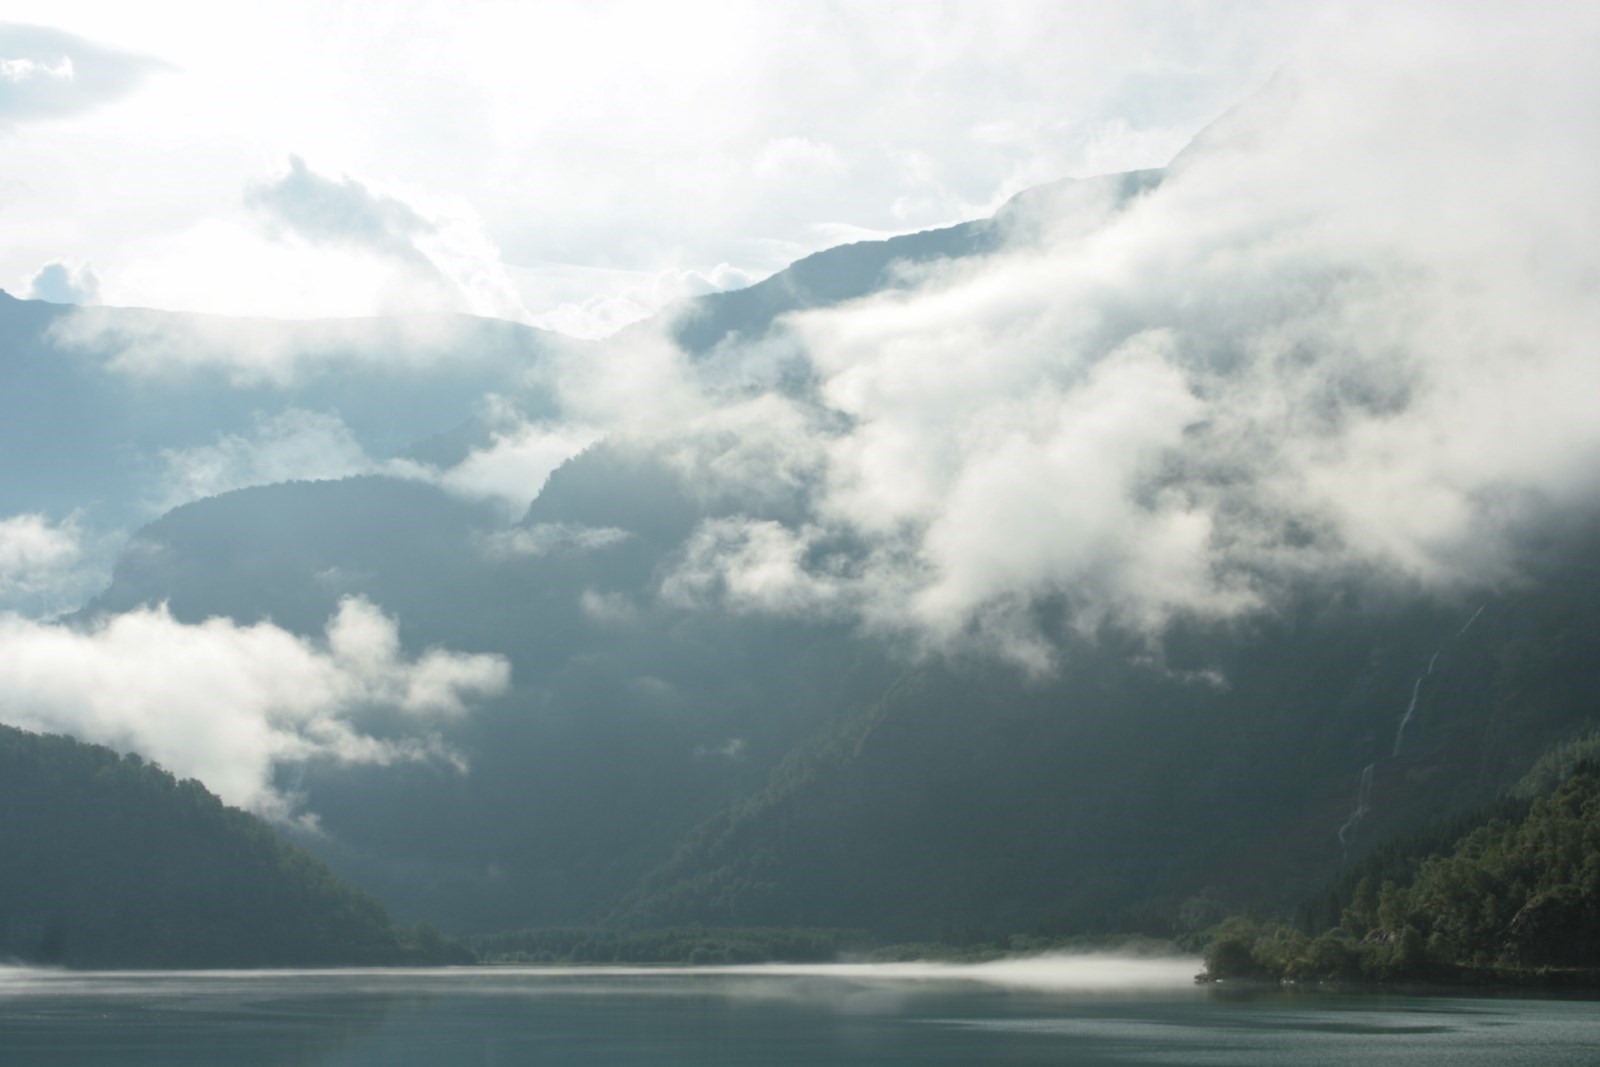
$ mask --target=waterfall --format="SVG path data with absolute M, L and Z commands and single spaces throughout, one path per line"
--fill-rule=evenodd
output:
M 1341 845 L 1346 845 L 1349 834 L 1371 809 L 1370 805 L 1375 763 L 1366 764 L 1359 776 L 1356 805 L 1354 809 L 1339 829 L 1338 838 Z
M 1409 700 L 1399 720 L 1392 748 L 1388 758 L 1397 758 L 1401 753 L 1405 731 L 1415 713 L 1424 681 L 1433 674 L 1436 664 L 1443 650 L 1442 646 L 1433 652 L 1425 669 L 1415 677 Z M 1339 829 L 1338 836 L 1341 845 L 1346 845 L 1350 833 L 1371 810 L 1371 793 L 1376 761 L 1366 765 L 1360 773 L 1356 806 Z M 1465 635 L 1483 612 L 1487 604 L 1482 604 L 1451 639 L 1457 639 Z
M 1414 682 L 1410 700 L 1399 722 L 1390 758 L 1400 755 L 1405 728 L 1414 715 L 1422 683 L 1427 677 L 1431 675 L 1441 650 L 1436 650 L 1432 656 L 1425 671 L 1418 675 Z

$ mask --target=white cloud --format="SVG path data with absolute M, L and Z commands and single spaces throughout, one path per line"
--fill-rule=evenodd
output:
M 175 378 L 219 372 L 237 387 L 268 385 L 287 388 L 342 366 L 366 364 L 374 372 L 406 374 L 447 359 L 458 363 L 491 358 L 473 321 L 452 316 L 422 315 L 389 318 L 280 321 L 172 314 L 154 311 L 89 307 L 74 309 L 53 322 L 48 336 L 57 347 L 103 360 L 106 370 L 135 379 Z
M 618 544 L 632 536 L 629 532 L 615 527 L 594 527 L 561 523 L 543 523 L 497 532 L 486 537 L 481 547 L 485 554 L 493 558 L 510 558 L 518 556 L 540 557 L 559 551 L 588 552 Z
M 27 584 L 30 574 L 42 570 L 54 569 L 74 561 L 80 553 L 78 534 L 74 523 L 70 520 L 58 525 L 51 524 L 43 515 L 34 513 L 13 516 L 0 521 L 0 585 Z
M 415 243 L 417 238 L 432 232 L 436 228 L 405 202 L 393 196 L 371 192 L 366 185 L 347 176 L 337 181 L 312 172 L 300 156 L 289 156 L 289 173 L 273 182 L 253 183 L 246 192 L 246 204 L 264 214 L 270 230 L 281 229 L 315 243 L 341 243 L 369 249 L 380 254 L 418 262 L 427 262 Z
M 162 451 L 161 497 L 153 505 L 163 511 L 193 500 L 242 488 L 297 480 L 316 481 L 375 474 L 430 483 L 464 497 L 501 503 L 510 518 L 521 516 L 553 470 L 598 439 L 596 433 L 577 427 L 529 422 L 497 397 L 486 398 L 487 415 L 503 423 L 485 447 L 472 450 L 456 465 L 442 468 L 402 458 L 379 461 L 371 458 L 337 413 L 290 408 L 271 416 L 258 416 L 253 434 L 221 434 L 213 444 Z M 509 531 L 493 542 L 499 551 L 527 551 L 518 531 Z
M 439 737 L 439 726 L 466 713 L 468 700 L 496 696 L 509 685 L 509 667 L 501 657 L 432 649 L 413 659 L 401 650 L 395 621 L 364 599 L 345 598 L 321 641 L 305 640 L 266 622 L 244 627 L 224 618 L 189 626 L 174 620 L 164 607 L 141 609 L 99 621 L 86 631 L 0 615 L 0 690 L 7 695 L 0 719 L 25 729 L 63 733 L 151 758 L 179 776 L 197 778 L 227 802 L 276 818 L 289 818 L 299 802 L 273 785 L 277 768 L 315 761 L 380 765 L 419 760 L 461 761 Z M 369 729 L 383 722 L 381 738 Z
M 639 607 L 624 594 L 612 592 L 608 593 L 589 588 L 584 590 L 579 596 L 579 608 L 584 617 L 594 623 L 605 626 L 625 625 L 636 621 L 639 616 Z
M 537 422 L 517 421 L 508 428 L 495 431 L 489 446 L 473 451 L 458 464 L 441 472 L 426 471 L 415 475 L 433 481 L 451 491 L 465 496 L 500 501 L 513 516 L 519 515 L 539 493 L 551 472 L 599 439 L 595 432 L 576 425 L 547 425 Z
M 925 269 L 916 288 L 793 318 L 834 425 L 787 401 L 792 417 L 760 420 L 788 469 L 821 473 L 796 482 L 806 517 L 782 523 L 755 514 L 706 522 L 662 587 L 667 597 L 746 610 L 853 615 L 869 626 L 910 633 L 938 648 L 977 644 L 1039 671 L 1051 668 L 1060 624 L 1091 632 L 1106 623 L 1153 636 L 1175 617 L 1222 619 L 1270 606 L 1289 582 L 1332 574 L 1377 574 L 1444 590 L 1505 576 L 1516 536 L 1556 507 L 1588 507 L 1600 489 L 1600 431 L 1591 400 L 1600 394 L 1600 314 L 1591 292 L 1600 268 L 1600 217 L 1589 206 L 1600 177 L 1600 150 L 1571 132 L 1600 122 L 1590 55 L 1600 40 L 1600 18 L 1523 22 L 1405 8 L 1357 21 L 1206 137 L 1161 188 L 1119 211 L 1073 193 L 1041 201 L 1032 245 L 984 260 Z M 686 462 L 706 464 L 713 452 L 685 450 Z
M 494 245 L 471 210 L 457 206 L 453 212 L 442 206 L 433 218 L 399 196 L 379 191 L 347 175 L 336 180 L 312 171 L 300 156 L 289 156 L 289 173 L 271 182 L 252 182 L 247 189 L 244 202 L 264 219 L 269 237 L 303 241 L 314 249 L 352 249 L 391 263 L 395 272 L 388 285 L 393 310 L 460 311 L 522 321 L 529 319 Z
M 649 275 L 725 262 L 761 277 L 825 242 L 819 224 L 897 232 L 982 213 L 1022 185 L 1106 163 L 1159 165 L 1176 144 L 1280 64 L 1323 4 L 1279 5 L 1220 0 L 1182 7 L 1146 2 L 1089 7 L 1034 0 L 998 5 L 732 3 L 710 0 L 671 7 L 628 0 L 599 7 L 563 0 L 531 6 L 487 0 L 380 7 L 341 0 L 291 0 L 255 12 L 169 0 L 131 7 L 100 0 L 14 0 L 9 11 L 88 32 L 131 52 L 159 54 L 174 65 L 171 76 L 123 85 L 113 107 L 73 110 L 70 122 L 32 123 L 7 145 L 7 170 L 19 192 L 0 203 L 0 276 L 17 277 L 55 255 L 94 261 L 109 303 L 246 314 L 353 315 L 394 308 L 427 287 L 385 285 L 398 271 L 363 247 L 264 240 L 250 227 L 239 193 L 297 154 L 310 170 L 402 201 L 436 230 L 411 237 L 453 284 L 434 293 L 515 316 L 488 249 L 510 264 L 518 301 L 545 322 L 574 317 L 590 296 L 621 300 L 615 289 L 575 295 L 541 288 L 546 268 L 600 268 Z M 54 69 L 70 54 L 80 84 L 89 70 L 80 50 L 1 51 Z M 591 335 L 624 316 L 616 302 L 581 328 Z M 457 245 L 481 272 L 448 263 L 444 245 Z M 469 221 L 459 242 L 446 236 L 446 215 Z M 1004 121 L 1028 136 L 976 136 Z
M 163 64 L 148 58 L 106 49 L 74 35 L 45 27 L 0 22 L 0 133 L 13 124 L 74 116 L 130 94 L 150 73 L 162 69 Z
M 845 164 L 839 153 L 832 145 L 797 136 L 771 138 L 763 148 L 754 166 L 754 173 L 761 178 L 800 181 L 833 178 L 845 171 Z
M 89 305 L 98 302 L 99 284 L 94 272 L 85 264 L 70 265 L 59 262 L 52 262 L 42 267 L 31 276 L 23 290 L 24 298 L 63 304 Z
M 0 80 L 16 84 L 39 78 L 71 81 L 75 75 L 71 57 L 63 56 L 54 65 L 29 58 L 0 59 Z
M 775 521 L 734 518 L 709 520 L 701 524 L 683 548 L 683 558 L 662 583 L 661 594 L 667 601 L 687 606 L 701 606 L 716 603 L 735 611 L 762 611 L 796 614 L 832 613 L 845 597 L 841 582 L 807 564 L 806 557 L 816 537 L 816 530 L 793 531 Z
M 602 333 L 697 280 L 682 264 L 725 262 L 754 277 L 831 234 L 904 230 L 986 211 L 1021 186 L 1066 172 L 1161 163 L 1179 139 L 1291 59 L 1271 90 L 1210 132 L 1159 190 L 1118 212 L 1090 185 L 1043 198 L 1013 221 L 1036 242 L 985 262 L 923 268 L 912 289 L 792 321 L 818 388 L 813 403 L 776 395 L 772 383 L 797 348 L 729 349 L 693 363 L 657 330 L 632 330 L 600 350 L 563 356 L 558 385 L 573 426 L 513 426 L 454 472 L 422 472 L 460 491 L 526 501 L 561 456 L 598 433 L 654 450 L 710 497 L 756 501 L 697 533 L 667 591 L 744 609 L 844 613 L 941 644 L 978 641 L 1040 669 L 1048 665 L 1056 615 L 1086 629 L 1106 621 L 1152 633 L 1177 614 L 1225 617 L 1270 602 L 1286 580 L 1330 571 L 1371 570 L 1443 587 L 1502 574 L 1510 540 L 1543 508 L 1593 499 L 1600 322 L 1592 295 L 1600 237 L 1594 55 L 1600 17 L 1580 4 L 1511 9 L 1397 3 L 1380 10 L 1218 3 L 1064 8 L 1058 4 L 680 9 L 542 6 L 547 33 L 516 33 L 511 10 L 410 7 L 405 17 L 292 5 L 281 17 L 196 15 L 195 83 L 220 92 L 119 107 L 119 122 L 82 117 L 82 142 L 31 134 L 7 158 L 34 191 L 0 208 L 24 270 L 60 253 L 95 259 L 109 297 L 154 274 L 173 292 L 290 294 L 303 302 L 345 284 L 352 300 L 396 295 L 370 243 L 238 240 L 237 191 L 290 151 L 319 161 L 329 197 L 391 198 L 427 223 L 399 234 L 462 292 L 472 269 L 443 266 L 444 188 L 462 198 L 464 264 L 483 264 L 489 294 L 502 248 L 525 305 L 560 308 L 574 329 Z M 94 177 L 125 135 L 161 147 L 128 156 L 142 188 L 171 199 L 138 249 L 119 218 L 50 200 L 63 159 Z M 295 84 L 220 71 L 224 59 L 252 72 L 240 35 L 301 37 L 306 17 L 330 20 Z M 530 297 L 550 263 L 606 268 L 605 299 Z M 42 226 L 62 217 L 116 238 L 120 260 Z M 814 168 L 812 182 L 752 181 L 766 157 Z M 200 145 L 226 162 L 190 188 L 180 166 Z M 263 130 L 241 151 L 206 130 Z M 831 157 L 849 165 L 850 182 L 826 180 Z M 282 101 L 240 94 L 244 84 L 268 86 Z
M 594 339 L 606 337 L 629 325 L 651 316 L 674 302 L 711 293 L 743 288 L 759 280 L 756 275 L 727 263 L 721 263 L 707 271 L 690 268 L 675 268 L 640 277 L 633 277 L 622 283 L 610 281 L 601 292 L 578 301 L 569 301 L 528 320 L 529 324 L 577 338 Z
M 0 519 L 0 604 L 14 605 L 41 603 L 54 607 L 61 594 L 75 590 L 74 569 L 84 556 L 83 534 L 73 516 L 56 524 L 40 513 L 27 513 Z
M 240 488 L 298 480 L 329 480 L 376 472 L 378 468 L 336 413 L 290 409 L 269 417 L 258 417 L 254 434 L 248 437 L 234 434 L 221 435 L 214 444 L 180 450 L 166 449 L 160 453 L 165 469 L 160 482 L 165 495 L 155 506 L 162 512 L 180 504 Z

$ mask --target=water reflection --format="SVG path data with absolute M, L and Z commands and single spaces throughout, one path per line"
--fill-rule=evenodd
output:
M 629 1064 L 1078 1064 L 1363 1064 L 1396 1062 L 1464 1067 L 1505 1063 L 1589 1064 L 1600 1033 L 1593 1005 L 1558 1002 L 1231 992 L 1192 986 L 1196 961 L 1066 957 L 958 967 L 924 964 L 676 968 L 508 968 L 270 972 L 152 972 L 86 973 L 0 968 L 0 1062 L 58 1066 L 222 1063 L 256 1065 L 580 1064 L 595 1067 Z

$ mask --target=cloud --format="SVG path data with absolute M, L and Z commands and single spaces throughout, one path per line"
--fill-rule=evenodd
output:
M 586 297 L 580 301 L 568 301 L 529 319 L 529 324 L 581 339 L 603 338 L 656 313 L 669 305 L 689 298 L 747 287 L 760 279 L 758 275 L 725 262 L 707 271 L 691 268 L 675 268 L 636 278 L 625 284 L 608 286 L 608 291 Z
M 459 285 L 440 250 L 455 217 L 509 265 L 520 303 L 553 324 L 595 296 L 613 298 L 604 322 L 580 327 L 592 337 L 620 326 L 622 294 L 608 285 L 572 292 L 599 271 L 643 277 L 726 262 L 761 277 L 825 245 L 830 227 L 903 232 L 985 214 L 1018 188 L 1104 165 L 1161 165 L 1193 131 L 1276 67 L 1326 3 L 1266 4 L 1245 0 L 1064 5 L 1054 0 L 1015 0 L 1005 5 L 701 3 L 673 6 L 622 0 L 599 7 L 563 0 L 534 5 L 431 0 L 369 8 L 362 18 L 330 17 L 325 2 L 288 0 L 254 11 L 157 0 L 138 5 L 13 0 L 7 10 L 77 24 L 128 51 L 159 52 L 180 70 L 111 108 L 9 140 L 0 204 L 7 240 L 0 248 L 0 277 L 17 277 L 55 254 L 93 260 L 108 303 L 236 314 L 365 315 L 407 306 L 419 290 L 435 302 L 460 298 L 449 287 L 386 283 L 421 267 L 342 239 L 264 239 L 239 192 L 280 182 L 291 168 L 262 166 L 297 154 L 333 199 L 359 185 L 371 199 L 392 198 L 435 229 L 402 234 Z M 488 268 L 474 306 L 519 315 Z M 57 47 L 18 53 L 52 70 L 70 52 L 79 84 L 88 74 L 82 55 Z M 584 275 L 572 285 L 550 279 L 566 267 Z
M 373 460 L 336 412 L 289 408 L 272 415 L 258 415 L 252 434 L 220 434 L 212 444 L 162 451 L 161 496 L 152 505 L 162 512 L 190 501 L 238 489 L 284 482 L 331 480 L 364 475 L 378 475 L 427 482 L 464 497 L 501 503 L 509 519 L 519 517 L 538 493 L 551 472 L 598 439 L 595 433 L 580 427 L 529 422 L 498 397 L 486 397 L 486 417 L 501 422 L 486 446 L 474 449 L 453 466 L 439 467 L 404 458 Z M 529 531 L 510 531 L 498 536 L 489 550 L 495 552 L 524 553 L 532 550 Z
M 111 372 L 137 379 L 175 378 L 219 372 L 237 387 L 268 385 L 287 388 L 343 367 L 362 366 L 392 374 L 412 373 L 447 360 L 462 363 L 480 359 L 490 373 L 500 356 L 473 321 L 452 316 L 420 315 L 388 318 L 281 321 L 180 314 L 125 308 L 79 307 L 56 319 L 46 336 L 57 348 L 97 358 Z
M 766 396 L 771 413 L 735 437 L 767 442 L 736 469 L 754 487 L 790 469 L 799 519 L 750 510 L 704 523 L 661 586 L 668 599 L 754 611 L 855 618 L 870 629 L 911 635 L 931 649 L 985 648 L 1038 672 L 1051 669 L 1065 632 L 1092 634 L 1107 625 L 1156 639 L 1175 618 L 1222 621 L 1273 608 L 1295 583 L 1360 576 L 1449 591 L 1506 578 L 1517 566 L 1516 538 L 1556 509 L 1591 507 L 1600 485 L 1600 431 L 1590 399 L 1600 394 L 1600 311 L 1591 294 L 1600 270 L 1600 218 L 1589 192 L 1600 182 L 1600 150 L 1572 132 L 1600 122 L 1589 55 L 1600 40 L 1600 17 L 1527 23 L 1481 12 L 1459 17 L 1405 7 L 1357 19 L 1200 139 L 1157 189 L 1120 204 L 1092 184 L 1044 199 L 1012 222 L 1019 242 L 1001 255 L 921 269 L 912 288 L 789 320 L 817 384 L 814 396 Z M 682 374 L 702 405 L 679 440 L 752 405 Z M 709 437 L 678 453 L 692 480 L 716 468 Z
M 93 271 L 86 265 L 69 265 L 59 262 L 53 262 L 42 267 L 32 276 L 23 291 L 24 298 L 63 304 L 88 305 L 97 303 L 99 298 L 99 282 Z
M 275 770 L 314 761 L 386 765 L 404 761 L 439 760 L 460 766 L 460 759 L 440 737 L 439 727 L 467 713 L 468 700 L 495 697 L 509 686 L 509 668 L 504 658 L 434 649 L 410 658 L 401 650 L 396 622 L 363 598 L 345 598 L 320 640 L 300 638 L 266 622 L 245 627 L 219 617 L 191 626 L 174 620 L 163 605 L 99 620 L 85 630 L 0 615 L 0 690 L 7 694 L 0 716 L 9 724 L 32 730 L 61 733 L 147 756 L 181 777 L 195 777 L 228 802 L 280 820 L 293 815 L 300 800 L 275 786 Z
M 659 592 L 667 602 L 687 606 L 724 606 L 736 612 L 763 611 L 785 614 L 817 615 L 831 613 L 846 595 L 838 575 L 825 574 L 808 561 L 818 530 L 794 531 L 778 522 L 735 517 L 705 521 L 682 548 L 682 558 L 663 581 Z
M 0 131 L 15 124 L 73 116 L 129 95 L 152 73 L 167 68 L 166 64 L 151 58 L 109 50 L 69 33 L 49 28 L 0 22 Z
M 187 502 L 246 487 L 298 480 L 330 480 L 377 472 L 380 466 L 372 461 L 338 414 L 291 408 L 269 417 L 258 416 L 254 434 L 248 437 L 234 434 L 221 435 L 213 444 L 184 449 L 164 449 L 160 456 L 165 469 L 159 481 L 166 495 L 155 505 L 161 512 Z
M 289 156 L 289 173 L 273 181 L 250 184 L 244 202 L 265 220 L 269 236 L 297 238 L 313 246 L 341 248 L 367 253 L 403 268 L 399 300 L 433 310 L 455 310 L 525 321 L 529 318 L 494 246 L 469 208 L 441 212 L 431 218 L 397 196 L 376 192 L 355 178 L 330 179 L 311 170 L 300 156 Z
M 839 153 L 832 145 L 805 137 L 790 136 L 770 139 L 763 148 L 754 166 L 754 173 L 760 178 L 799 181 L 833 178 L 844 172 L 845 164 Z
M 725 761 L 736 762 L 742 761 L 746 756 L 747 744 L 743 738 L 734 737 L 713 745 L 699 745 L 694 748 L 693 755 L 697 761 L 716 759 Z
M 75 524 L 70 520 L 54 526 L 41 514 L 33 513 L 13 516 L 0 521 L 0 587 L 8 587 L 27 583 L 31 574 L 40 570 L 54 569 L 74 561 L 80 553 L 79 539 Z
M 486 537 L 481 547 L 484 553 L 492 558 L 510 558 L 520 556 L 539 557 L 562 551 L 588 552 L 618 544 L 632 536 L 628 531 L 613 527 L 592 527 L 574 524 L 546 523 L 500 531 Z
M 502 502 L 512 516 L 520 515 L 539 493 L 550 474 L 559 466 L 595 442 L 599 434 L 580 425 L 555 425 L 523 420 L 519 414 L 508 413 L 509 422 L 493 432 L 490 445 L 471 451 L 459 464 L 441 471 L 430 469 L 400 472 L 431 481 L 459 495 Z
M 433 232 L 435 227 L 407 204 L 395 197 L 373 193 L 367 186 L 347 176 L 339 182 L 312 172 L 300 156 L 289 156 L 290 172 L 276 181 L 252 185 L 246 192 L 245 202 L 263 213 L 270 224 L 314 243 L 347 244 L 419 264 L 429 263 L 415 243 L 418 237 Z
M 637 605 L 624 594 L 612 592 L 602 592 L 588 587 L 579 595 L 579 607 L 583 617 L 600 626 L 617 626 L 630 624 L 638 620 L 640 612 Z
M 85 553 L 83 534 L 73 516 L 56 524 L 40 513 L 25 513 L 0 520 L 0 604 L 12 605 L 45 603 L 53 607 L 60 595 L 76 588 L 74 569 L 82 560 Z

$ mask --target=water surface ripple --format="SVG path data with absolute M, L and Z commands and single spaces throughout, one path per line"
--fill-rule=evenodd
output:
M 357 1065 L 584 1065 L 954 1065 L 1345 1065 L 1402 1064 L 1494 1067 L 1592 1065 L 1600 1045 L 1600 1010 L 1580 1000 L 1295 993 L 1192 986 L 1197 961 L 1058 957 L 967 966 L 917 964 L 672 968 L 507 968 L 269 972 L 74 972 L 0 967 L 0 1063 L 66 1067 L 226 1064 L 242 1067 L 353 1067 Z

